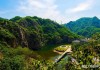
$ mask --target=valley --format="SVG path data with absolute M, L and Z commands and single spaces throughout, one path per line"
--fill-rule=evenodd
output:
M 83 66 L 81 65 L 99 65 L 93 69 L 99 69 L 100 63 L 100 44 L 100 26 L 99 28 L 100 22 L 99 24 L 100 20 L 96 17 L 90 18 L 82 18 L 76 21 L 70 22 L 66 24 L 59 24 L 56 22 L 49 19 L 44 19 L 39 17 L 33 16 L 35 17 L 29 16 L 24 17 L 16 16 L 14 18 L 10 19 L 0 18 L 0 70 L 62 70 L 68 70 L 73 69 L 71 70 L 77 69 L 84 70 Z

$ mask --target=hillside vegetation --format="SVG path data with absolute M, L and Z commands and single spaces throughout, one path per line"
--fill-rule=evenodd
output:
M 29 16 L 25 17 L 22 18 L 22 17 L 17 16 L 9 20 L 8 19 L 0 18 L 0 42 L 2 42 L 2 43 L 7 45 L 11 47 L 15 47 L 19 46 L 19 45 L 23 47 L 27 47 L 34 50 L 34 49 L 38 49 L 46 45 L 52 45 L 66 43 L 71 43 L 71 41 L 78 37 L 77 35 L 71 32 L 66 28 L 53 21 L 49 19 L 44 19 L 37 17 L 33 17 Z
M 83 68 L 82 65 L 98 65 L 92 70 L 99 70 L 100 64 L 100 42 L 100 23 L 99 19 L 95 17 L 93 18 L 82 18 L 74 22 L 71 22 L 66 25 L 68 28 L 62 25 L 60 25 L 56 22 L 53 21 L 49 19 L 44 19 L 34 16 L 36 17 L 30 17 L 32 16 L 23 17 L 17 16 L 9 20 L 8 19 L 0 18 L 0 70 L 80 70 L 86 70 L 86 68 Z M 68 49 L 63 45 L 66 44 L 70 44 L 71 46 L 72 51 L 67 57 L 67 53 L 58 63 L 54 64 L 54 62 L 56 62 L 50 59 L 46 60 L 48 59 L 43 58 L 43 56 L 39 54 L 39 51 L 46 57 L 51 56 L 49 55 L 53 55 L 54 59 L 56 56 L 56 59 L 55 60 L 58 58 L 53 52 L 52 54 L 53 50 L 54 50 L 62 52 L 67 51 L 64 49 Z M 91 37 L 88 41 L 84 42 L 77 43 L 73 43 L 72 41 L 77 39 L 80 40 L 80 36 L 76 35 L 78 34 L 86 37 Z M 48 56 L 44 55 L 45 50 L 49 51 L 49 48 L 51 48 L 51 53 L 49 52 Z M 58 45 L 63 47 L 56 47 L 56 49 L 53 47 Z M 91 66 L 90 68 L 87 68 L 87 70 L 91 70 Z M 73 32 L 69 31 L 72 30 Z M 76 32 L 77 34 L 75 34 Z
M 86 37 L 90 37 L 97 32 L 100 32 L 100 19 L 99 19 L 96 17 L 91 18 L 85 17 L 86 18 L 81 18 L 75 21 L 72 21 L 66 24 L 63 25 L 65 26 L 71 30 L 73 32 L 78 34 L 79 35 L 85 36 Z

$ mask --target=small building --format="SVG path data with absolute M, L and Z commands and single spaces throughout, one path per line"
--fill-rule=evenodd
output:
M 81 42 L 88 42 L 89 39 L 85 38 L 86 39 L 80 39 Z
M 80 43 L 80 40 L 75 40 L 73 41 L 71 42 L 73 43 Z

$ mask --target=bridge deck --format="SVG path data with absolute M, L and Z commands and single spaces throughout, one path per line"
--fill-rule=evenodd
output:
M 72 51 L 71 46 L 69 46 L 67 50 L 59 57 L 57 58 L 59 59 L 56 59 L 55 63 L 57 63 L 67 54 L 72 52 L 71 49 Z

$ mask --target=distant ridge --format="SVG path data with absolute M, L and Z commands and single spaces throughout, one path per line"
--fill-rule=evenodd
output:
M 91 17 L 84 17 L 79 19 L 75 21 L 71 21 L 68 23 L 63 25 L 65 26 L 71 30 L 73 32 L 78 34 L 79 35 L 85 36 L 86 37 L 90 37 L 95 33 L 100 32 L 100 19 L 95 16 L 96 17 L 89 18 Z

